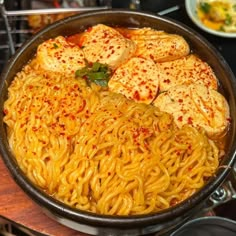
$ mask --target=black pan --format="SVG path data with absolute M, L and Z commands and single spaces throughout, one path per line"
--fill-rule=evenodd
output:
M 48 39 L 60 35 L 66 36 L 80 32 L 93 25 L 101 23 L 113 26 L 130 27 L 149 27 L 160 30 L 181 35 L 187 40 L 193 52 L 197 53 L 202 59 L 208 62 L 215 72 L 220 84 L 220 90 L 226 98 L 229 104 L 232 119 L 227 140 L 226 154 L 221 164 L 230 168 L 219 168 L 217 172 L 201 190 L 188 199 L 172 208 L 163 211 L 159 213 L 137 216 L 132 216 L 124 217 L 99 215 L 86 212 L 69 207 L 47 195 L 30 182 L 19 168 L 14 157 L 11 152 L 7 139 L 6 128 L 3 122 L 3 112 L 0 112 L 0 149 L 2 157 L 12 176 L 18 184 L 49 216 L 67 226 L 83 232 L 91 234 L 110 235 L 137 235 L 155 232 L 164 233 L 181 224 L 200 209 L 208 198 L 226 178 L 229 173 L 235 159 L 236 141 L 235 133 L 236 129 L 235 116 L 236 118 L 236 85 L 234 76 L 226 62 L 215 48 L 211 44 L 198 34 L 186 26 L 170 19 L 145 12 L 138 12 L 118 9 L 116 10 L 106 10 L 83 13 L 62 20 L 51 25 L 39 32 L 35 35 L 19 49 L 4 69 L 1 76 L 0 93 L 0 109 L 3 110 L 3 104 L 7 97 L 7 89 L 16 74 L 34 55 L 39 44 Z

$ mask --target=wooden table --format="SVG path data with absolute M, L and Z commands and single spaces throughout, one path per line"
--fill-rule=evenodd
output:
M 73 236 L 85 236 L 85 234 L 75 231 L 62 225 L 51 219 L 46 215 L 42 212 L 41 208 L 28 197 L 14 181 L 11 176 L 8 170 L 4 164 L 2 159 L 0 155 L 0 216 L 5 218 L 27 228 L 46 235 L 55 236 L 66 236 L 64 235 Z

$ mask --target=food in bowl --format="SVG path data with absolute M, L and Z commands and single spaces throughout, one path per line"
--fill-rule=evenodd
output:
M 203 71 L 204 77 L 210 76 L 215 87 L 209 86 L 209 81 L 205 84 L 196 79 L 199 75 L 193 66 L 192 72 L 186 62 L 182 69 L 193 75 L 192 79 L 186 80 L 175 78 L 179 83 L 165 91 L 161 91 L 159 77 L 162 63 L 184 59 L 191 55 L 189 46 L 183 37 L 148 28 L 138 29 L 114 28 L 99 24 L 87 29 L 85 32 L 67 37 L 60 36 L 48 40 L 39 45 L 36 55 L 15 77 L 8 89 L 8 98 L 4 105 L 4 118 L 8 131 L 8 140 L 13 153 L 21 168 L 31 181 L 57 199 L 75 208 L 106 215 L 135 215 L 157 212 L 175 205 L 186 199 L 203 187 L 209 177 L 213 176 L 219 166 L 220 160 L 224 154 L 224 144 L 230 122 L 230 115 L 227 101 L 217 90 L 217 79 L 206 63 L 194 54 Z M 167 111 L 168 103 L 162 107 L 158 105 L 159 96 L 169 93 L 170 89 L 174 90 L 170 98 L 171 103 L 176 100 L 176 111 Z M 185 86 L 191 98 L 185 105 L 188 109 L 179 108 L 183 102 L 183 98 L 178 97 L 177 86 Z M 157 50 L 162 54 L 160 61 L 154 54 Z M 143 55 L 139 53 L 143 47 L 148 53 Z M 197 109 L 197 114 L 190 113 L 191 108 Z M 182 122 L 176 123 L 175 112 L 179 114 L 177 120 Z M 195 115 L 201 119 L 194 119 Z M 206 126 L 212 129 L 207 131 Z
M 197 9 L 197 13 L 198 17 L 203 24 L 207 27 L 214 30 L 219 31 L 228 32 L 228 33 L 232 32 L 236 32 L 236 1 L 234 0 L 202 0 L 198 2 Z

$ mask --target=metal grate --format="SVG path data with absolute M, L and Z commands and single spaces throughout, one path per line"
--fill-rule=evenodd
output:
M 81 3 L 81 7 L 71 4 L 68 4 L 74 1 L 60 1 L 60 7 L 54 8 L 49 5 L 48 1 L 44 0 L 45 1 L 29 1 L 28 7 L 32 7 L 28 9 L 21 9 L 17 10 L 13 9 L 7 10 L 3 0 L 0 0 L 0 11 L 1 15 L 0 22 L 0 71 L 3 68 L 7 60 L 14 54 L 16 49 L 20 47 L 32 34 L 35 31 L 29 27 L 28 20 L 28 15 L 44 15 L 66 13 L 72 13 L 96 10 L 101 9 L 107 9 L 111 7 L 111 0 L 93 1 L 82 1 L 76 0 Z M 14 0 L 15 8 L 19 8 L 21 0 Z M 53 2 L 59 2 L 57 1 L 50 1 Z M 44 7 L 50 7 L 48 8 L 41 8 Z

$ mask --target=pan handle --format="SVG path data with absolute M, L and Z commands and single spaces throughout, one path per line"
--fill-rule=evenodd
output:
M 236 163 L 235 163 L 228 179 L 219 187 L 217 189 L 209 198 L 206 204 L 207 204 L 208 209 L 211 209 L 223 204 L 231 200 L 236 199 Z

